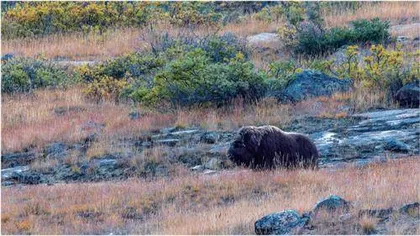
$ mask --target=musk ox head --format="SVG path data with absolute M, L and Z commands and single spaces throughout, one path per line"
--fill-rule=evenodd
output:
M 235 164 L 240 165 L 250 166 L 253 162 L 254 157 L 257 152 L 259 146 L 262 139 L 262 135 L 259 131 L 257 127 L 253 126 L 242 127 L 238 132 L 238 135 L 232 143 L 228 151 L 228 155 Z

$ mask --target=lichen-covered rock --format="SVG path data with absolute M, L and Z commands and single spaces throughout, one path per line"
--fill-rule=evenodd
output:
M 317 203 L 312 211 L 312 215 L 315 216 L 322 212 L 333 213 L 337 212 L 344 213 L 348 213 L 351 207 L 350 203 L 340 197 L 335 195 L 332 195 L 327 198 L 322 200 Z
M 351 81 L 347 79 L 340 79 L 333 77 L 327 75 L 317 71 L 310 70 L 306 70 L 301 73 L 297 74 L 295 79 L 290 83 L 278 98 L 283 101 L 297 102 L 311 97 L 328 96 L 333 94 L 337 92 L 344 92 L 350 90 L 351 85 Z
M 400 89 L 399 89 L 395 95 L 395 99 L 399 104 L 399 105 L 403 107 L 414 108 L 419 108 L 420 102 L 420 80 L 415 80 L 417 81 L 407 84 Z
M 300 216 L 298 212 L 294 210 L 287 210 L 281 212 L 275 213 L 265 216 L 257 221 L 256 220 L 255 227 L 255 233 L 258 235 L 279 235 L 290 234 L 294 230 L 305 225 L 308 219 L 309 218 Z

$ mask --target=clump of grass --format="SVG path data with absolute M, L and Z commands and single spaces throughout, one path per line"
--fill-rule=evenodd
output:
M 378 219 L 371 217 L 363 216 L 359 221 L 360 226 L 363 233 L 366 234 L 370 234 L 374 233 L 378 222 Z

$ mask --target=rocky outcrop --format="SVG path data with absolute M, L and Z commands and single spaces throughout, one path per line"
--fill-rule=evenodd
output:
M 288 210 L 267 215 L 263 217 L 255 222 L 255 233 L 259 235 L 312 234 L 317 234 L 321 235 L 328 234 L 388 234 L 395 230 L 394 225 L 398 225 L 399 232 L 406 234 L 414 234 L 418 231 L 420 226 L 419 203 L 417 202 L 407 204 L 398 209 L 389 208 L 383 209 L 365 209 L 355 210 L 349 202 L 340 197 L 332 194 L 331 196 L 317 203 L 311 211 L 300 215 L 296 210 Z M 372 219 L 371 224 L 367 225 L 360 224 L 365 219 Z
M 399 89 L 395 95 L 395 99 L 399 104 L 401 107 L 414 108 L 419 108 L 420 102 L 420 80 L 417 80 L 417 81 L 407 84 L 400 89 Z
M 301 73 L 297 74 L 295 79 L 291 82 L 289 84 L 281 94 L 279 97 L 280 100 L 287 102 L 296 102 L 312 97 L 329 96 L 337 92 L 344 92 L 350 90 L 351 86 L 351 81 L 347 79 L 340 79 L 333 77 L 327 75 L 317 71 L 310 70 L 306 70 Z
M 192 127 L 185 129 L 178 127 L 171 127 L 151 132 L 135 138 L 116 140 L 112 144 L 121 147 L 119 151 L 86 158 L 87 151 L 92 144 L 96 142 L 97 133 L 104 125 L 91 122 L 85 124 L 84 128 L 93 130 L 93 134 L 76 144 L 71 144 L 58 142 L 48 145 L 42 150 L 29 150 L 25 152 L 2 154 L 2 185 L 68 182 L 77 182 L 96 181 L 127 178 L 131 176 L 166 176 L 169 172 L 171 165 L 178 164 L 182 165 L 196 174 L 215 173 L 234 167 L 227 157 L 227 151 L 235 135 L 236 131 L 209 131 L 196 127 Z M 340 119 L 331 119 L 312 117 L 304 117 L 294 121 L 283 130 L 308 134 L 314 142 L 321 154 L 320 163 L 320 168 L 338 168 L 348 163 L 354 163 L 361 166 L 375 161 L 386 161 L 390 158 L 399 158 L 419 153 L 419 139 L 420 111 L 416 109 L 398 109 L 363 113 Z M 156 146 L 165 153 L 165 161 L 146 166 L 142 161 L 138 166 L 133 166 L 133 158 L 140 153 Z M 46 161 L 52 160 L 53 166 L 42 169 L 33 169 L 32 161 L 41 158 Z M 65 163 L 71 155 L 78 155 L 82 161 L 71 165 Z
M 280 43 L 280 39 L 278 35 L 274 33 L 261 33 L 259 34 L 247 37 L 247 39 L 248 43 L 252 46 L 259 46 L 259 44 L 275 43 L 279 44 Z
M 358 161 L 364 163 L 374 160 L 374 157 L 381 156 L 384 158 L 384 152 L 391 152 L 395 154 L 419 154 L 419 139 L 420 111 L 417 109 L 400 109 L 398 110 L 391 110 L 370 112 L 366 113 L 356 114 L 349 118 L 353 123 L 344 129 L 338 129 L 334 127 L 326 128 L 326 131 L 314 132 L 310 134 L 321 154 L 321 164 L 331 165 L 333 162 L 354 161 Z M 336 122 L 345 122 L 345 119 Z

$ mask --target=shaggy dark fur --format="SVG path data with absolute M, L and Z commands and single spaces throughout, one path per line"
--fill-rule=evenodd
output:
M 304 167 L 305 168 L 317 168 L 319 154 L 316 147 L 310 139 L 303 134 L 295 133 L 287 133 L 274 126 L 263 126 L 259 127 L 251 126 L 242 127 L 238 132 L 238 136 L 231 145 L 228 154 L 231 160 L 238 165 L 242 165 L 256 169 L 272 169 L 280 166 L 288 168 Z

